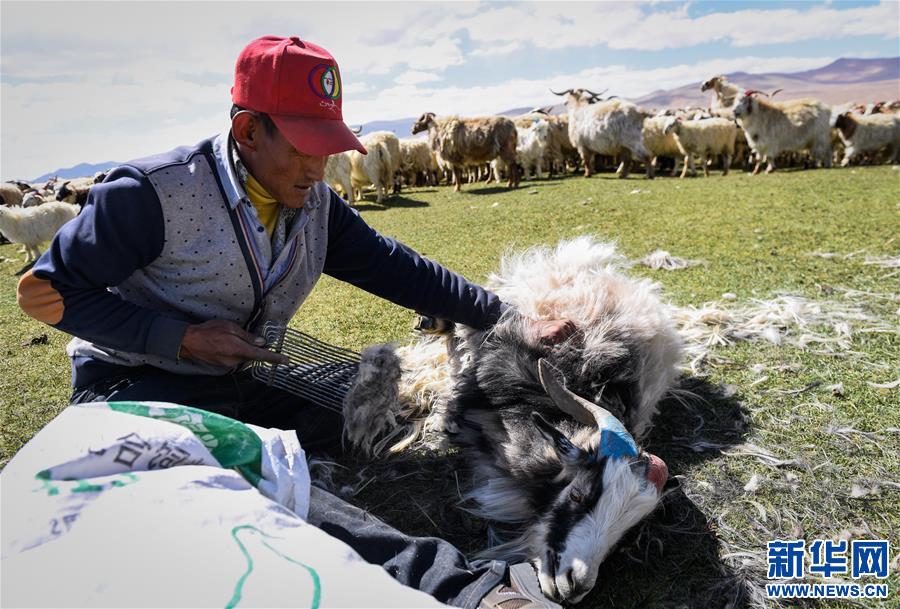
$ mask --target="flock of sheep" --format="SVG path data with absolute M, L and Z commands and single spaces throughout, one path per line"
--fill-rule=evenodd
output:
M 328 158 L 324 179 L 350 202 L 360 199 L 365 188 L 373 187 L 379 204 L 389 192 L 397 192 L 402 185 L 437 185 L 443 176 L 459 191 L 463 183 L 484 179 L 499 183 L 504 174 L 508 188 L 517 186 L 523 173 L 526 178 L 570 171 L 581 165 L 587 178 L 600 166 L 616 166 L 619 177 L 627 177 L 635 160 L 644 164 L 647 178 L 653 178 L 662 158 L 673 163 L 672 174 L 681 166 L 681 178 L 694 171 L 694 161 L 699 158 L 706 176 L 713 161 L 720 156 L 723 175 L 732 167 L 752 166 L 755 175 L 765 163 L 767 173 L 775 170 L 776 163 L 830 166 L 839 160 L 843 167 L 854 161 L 896 163 L 900 158 L 900 102 L 859 105 L 847 104 L 832 107 L 811 98 L 774 102 L 775 95 L 744 89 L 723 76 L 715 76 L 703 83 L 700 90 L 713 92 L 710 107 L 648 112 L 628 101 L 579 88 L 554 93 L 565 98 L 567 114 L 552 115 L 543 107 L 513 118 L 501 116 L 465 118 L 424 113 L 413 126 L 412 135 L 425 132 L 428 138 L 401 138 L 382 130 L 360 138 L 369 152 L 366 156 L 352 150 Z M 65 181 L 53 179 L 39 186 L 17 181 L 0 184 L 0 244 L 5 239 L 25 245 L 27 264 L 40 254 L 39 245 L 51 239 L 60 226 L 77 214 L 92 185 L 106 177 L 100 173 L 94 177 Z
M 589 177 L 598 164 L 617 164 L 619 177 L 627 177 L 635 160 L 643 163 L 648 178 L 653 178 L 660 159 L 672 159 L 674 174 L 682 164 L 681 177 L 694 170 L 694 161 L 699 158 L 706 176 L 714 159 L 721 157 L 724 175 L 731 166 L 752 166 L 755 175 L 765 163 L 767 172 L 775 171 L 776 163 L 830 166 L 837 161 L 844 167 L 856 159 L 866 162 L 897 161 L 900 150 L 900 102 L 832 107 L 811 98 L 777 102 L 761 91 L 747 90 L 718 75 L 704 82 L 700 90 L 713 92 L 711 107 L 647 112 L 631 102 L 582 89 L 552 92 L 565 98 L 567 113 L 556 117 L 542 107 L 515 118 L 499 116 L 473 118 L 437 117 L 432 113 L 423 114 L 414 125 L 412 133 L 427 132 L 427 140 L 411 138 L 400 139 L 391 132 L 375 132 L 361 138 L 371 153 L 367 156 L 352 152 L 330 158 L 325 179 L 351 202 L 360 197 L 363 189 L 374 185 L 378 203 L 391 186 L 396 190 L 401 183 L 435 185 L 442 173 L 458 192 L 463 182 L 483 179 L 499 182 L 505 173 L 508 186 L 516 187 L 523 171 L 526 177 L 564 172 L 580 165 Z

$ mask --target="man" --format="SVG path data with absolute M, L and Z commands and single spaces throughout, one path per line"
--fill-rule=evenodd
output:
M 159 400 L 199 407 L 258 425 L 296 430 L 302 446 L 309 452 L 338 449 L 341 430 L 340 415 L 254 381 L 239 365 L 250 360 L 285 362 L 284 357 L 264 349 L 264 340 L 255 334 L 267 320 L 287 324 L 323 272 L 406 307 L 478 328 L 490 327 L 508 309 L 496 296 L 368 227 L 322 180 L 328 155 L 350 149 L 366 151 L 342 120 L 342 86 L 337 64 L 326 50 L 301 39 L 269 36 L 252 41 L 242 52 L 236 64 L 231 131 L 193 146 L 134 161 L 112 171 L 103 183 L 94 187 L 81 215 L 61 230 L 48 250 L 18 284 L 19 305 L 26 313 L 74 336 L 67 349 L 72 361 L 73 404 L 101 400 Z M 409 538 L 333 496 L 314 489 L 310 521 L 350 544 L 367 560 L 382 564 L 401 581 L 452 605 L 496 607 L 513 599 L 516 607 L 547 606 L 528 564 L 511 569 L 496 561 L 467 562 L 457 550 L 442 540 Z M 535 321 L 535 332 L 548 342 L 560 341 L 575 331 L 571 321 Z

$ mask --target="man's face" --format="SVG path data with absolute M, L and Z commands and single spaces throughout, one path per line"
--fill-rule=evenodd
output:
M 242 150 L 242 158 L 252 174 L 262 185 L 270 195 L 283 205 L 290 208 L 302 208 L 308 198 L 310 190 L 314 183 L 323 180 L 327 156 L 310 156 L 297 151 L 277 129 L 270 135 L 258 119 L 255 131 L 256 149 L 247 154 Z

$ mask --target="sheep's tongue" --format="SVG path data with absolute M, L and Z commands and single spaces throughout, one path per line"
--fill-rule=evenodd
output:
M 660 493 L 661 493 L 668 477 L 668 470 L 664 461 L 655 455 L 649 453 L 650 461 L 647 473 L 647 479 L 653 483 L 654 483 Z

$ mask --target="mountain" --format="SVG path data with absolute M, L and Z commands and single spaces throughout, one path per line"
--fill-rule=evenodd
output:
M 782 88 L 777 99 L 812 97 L 829 104 L 839 104 L 847 102 L 865 102 L 897 99 L 900 95 L 900 57 L 868 59 L 841 58 L 821 68 L 801 72 L 757 74 L 738 72 L 726 74 L 728 80 L 747 89 L 756 89 L 767 92 Z M 712 93 L 700 91 L 701 80 L 672 90 L 659 90 L 634 100 L 639 105 L 649 108 L 696 106 L 707 106 Z
M 96 164 L 81 163 L 72 167 L 56 170 L 28 181 L 32 183 L 44 183 L 52 177 L 56 176 L 62 179 L 68 179 L 91 176 L 100 171 L 105 171 L 121 164 L 115 161 L 110 161 L 102 163 Z

